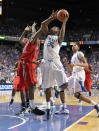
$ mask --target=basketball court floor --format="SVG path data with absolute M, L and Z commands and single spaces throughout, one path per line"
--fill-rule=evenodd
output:
M 64 114 L 59 115 L 55 115 L 54 112 L 59 109 L 59 106 L 60 102 L 59 97 L 57 100 L 56 98 L 55 107 L 53 110 L 53 114 L 50 120 L 46 120 L 46 114 L 43 116 L 39 116 L 32 114 L 26 113 L 22 115 L 19 116 L 15 115 L 19 110 L 20 112 L 20 100 L 19 93 L 17 93 L 15 97 L 15 101 L 11 107 L 9 109 L 9 103 L 11 95 L 11 91 L 8 92 L 10 93 L 7 93 L 0 91 L 0 131 L 99 131 L 99 119 L 97 116 L 96 110 L 94 110 L 93 106 L 90 105 L 83 102 L 79 103 L 78 100 L 73 97 L 73 95 L 68 92 L 67 93 L 66 98 L 67 108 L 69 109 L 70 113 L 67 115 L 62 115 Z M 35 92 L 35 102 L 41 109 L 45 110 L 45 105 L 46 107 L 45 100 L 45 96 L 40 96 L 38 91 L 36 94 Z M 99 91 L 95 89 L 95 90 L 92 91 L 92 96 L 89 98 L 95 100 L 98 104 L 99 102 Z

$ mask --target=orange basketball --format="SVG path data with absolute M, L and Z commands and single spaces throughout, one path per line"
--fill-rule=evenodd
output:
M 57 19 L 61 22 L 63 22 L 65 16 L 70 14 L 68 12 L 68 11 L 64 9 L 62 9 L 58 11 L 57 14 Z

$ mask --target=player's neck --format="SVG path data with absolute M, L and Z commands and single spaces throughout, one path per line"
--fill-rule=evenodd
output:
M 77 53 L 79 51 L 77 50 L 78 51 L 73 51 L 73 54 Z

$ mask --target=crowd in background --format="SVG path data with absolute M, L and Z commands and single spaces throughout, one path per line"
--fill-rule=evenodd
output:
M 82 27 L 78 28 L 68 29 L 66 31 L 66 35 L 65 40 L 68 41 L 83 41 L 81 40 L 86 41 L 94 41 L 99 39 L 99 33 L 98 29 L 94 28 L 80 28 Z M 24 29 L 27 25 L 26 23 L 21 23 L 23 24 L 19 23 L 9 23 L 7 24 L 0 24 L 0 34 L 9 36 L 13 36 L 20 37 L 20 36 Z M 30 26 L 31 25 L 34 23 L 30 22 Z M 39 28 L 37 24 L 37 29 Z M 43 37 L 42 38 L 43 40 Z
M 0 42 L 0 81 L 3 83 L 12 83 L 13 81 L 13 79 L 16 74 L 16 72 L 13 72 L 13 67 L 14 69 L 15 64 L 18 60 L 19 57 L 21 53 L 21 49 L 20 51 L 17 47 L 16 49 L 14 44 L 11 44 L 9 47 L 9 44 L 4 45 L 4 44 Z M 66 30 L 66 34 L 65 41 L 69 42 L 76 41 L 95 41 L 99 39 L 99 33 L 98 29 L 94 28 L 78 28 L 74 27 L 73 29 L 68 29 Z M 20 37 L 24 29 L 27 25 L 27 23 L 11 23 L 3 24 L 4 23 L 0 24 L 0 34 L 2 34 L 2 36 L 11 36 Z M 88 64 L 89 62 L 92 66 L 93 65 L 95 72 L 92 76 L 93 78 L 93 83 L 95 84 L 99 83 L 99 51 L 94 50 L 93 53 L 87 52 L 87 55 L 86 56 L 88 60 Z M 70 62 L 71 54 L 71 49 L 67 47 L 66 46 L 66 50 L 63 49 L 63 47 L 60 51 L 60 56 L 62 57 L 66 56 L 69 62 Z M 42 59 L 43 57 L 43 48 L 41 48 L 38 59 Z M 37 29 L 39 28 L 38 23 L 36 27 Z M 44 38 L 42 35 L 41 37 L 42 41 Z M 31 25 L 34 23 L 30 22 L 29 25 Z M 85 54 L 86 54 L 86 52 L 87 51 L 83 50 Z
M 69 30 L 66 35 L 67 39 L 67 41 L 94 41 L 98 40 L 99 36 L 99 31 L 93 28 L 87 29 L 89 28 L 85 29 L 84 28 L 80 29 L 82 28 L 78 29 L 80 28 L 77 29 Z
M 8 45 L 0 44 L 0 80 L 2 83 L 6 83 L 4 82 L 8 83 L 12 83 L 13 81 L 13 79 L 16 74 L 17 73 L 13 72 L 13 70 L 15 66 L 15 64 L 18 60 L 19 56 L 21 52 L 15 48 L 15 45 Z
M 16 48 L 15 44 L 10 44 L 12 45 L 6 44 L 1 43 L 0 46 L 0 82 L 3 83 L 11 83 L 13 82 L 13 78 L 16 76 L 16 72 L 13 72 L 14 67 L 15 69 L 15 64 L 18 60 L 19 56 L 20 56 L 21 52 L 18 48 Z M 98 52 L 99 47 L 97 50 L 97 48 L 92 50 L 94 51 L 90 53 L 89 53 L 84 50 L 85 55 L 88 61 L 88 63 L 92 65 L 94 69 L 94 74 L 92 74 L 93 80 L 93 85 L 99 85 L 99 50 Z M 65 48 L 61 48 L 60 52 L 60 56 L 62 57 L 66 56 L 64 57 L 68 57 L 67 58 L 70 63 L 71 55 L 72 55 L 71 50 L 69 47 L 63 47 Z M 43 46 L 40 51 L 38 59 L 42 59 L 43 57 Z

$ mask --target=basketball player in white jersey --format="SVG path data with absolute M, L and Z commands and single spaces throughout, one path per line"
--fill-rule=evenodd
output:
M 74 96 L 78 99 L 84 100 L 83 101 L 88 103 L 94 105 L 94 107 L 97 111 L 99 117 L 99 104 L 98 104 L 92 100 L 89 99 L 84 96 L 83 96 L 81 92 L 84 91 L 86 91 L 86 88 L 84 86 L 85 77 L 85 73 L 84 68 L 89 66 L 88 65 L 88 64 L 85 57 L 84 56 L 83 52 L 79 51 L 79 46 L 80 45 L 76 44 L 72 46 L 73 55 L 71 61 L 71 65 L 73 69 L 72 72 L 72 76 L 68 78 L 70 79 L 68 81 L 70 82 L 72 79 L 72 85 L 74 89 Z
M 68 114 L 69 112 L 69 110 L 67 110 L 65 100 L 65 93 L 64 91 L 67 86 L 68 81 L 67 78 L 67 77 L 64 71 L 63 66 L 60 60 L 59 52 L 61 47 L 61 45 L 64 39 L 65 33 L 66 24 L 68 20 L 69 16 L 69 14 L 65 16 L 64 15 L 64 19 L 62 25 L 61 30 L 57 27 L 56 26 L 52 27 L 48 33 L 47 37 L 44 44 L 43 57 L 43 58 L 45 62 L 43 65 L 44 70 L 43 70 L 42 74 L 43 72 L 42 82 L 42 86 L 45 90 L 46 95 L 47 109 L 47 119 L 51 118 L 50 117 L 51 107 L 50 103 L 51 93 L 51 89 L 55 84 L 55 80 L 56 80 L 58 85 L 60 88 L 60 97 L 62 104 L 61 111 L 56 113 L 63 113 Z M 56 13 L 53 12 L 51 16 L 45 21 L 42 24 L 42 26 L 45 26 L 46 30 L 48 29 L 48 25 L 50 21 L 56 19 Z

